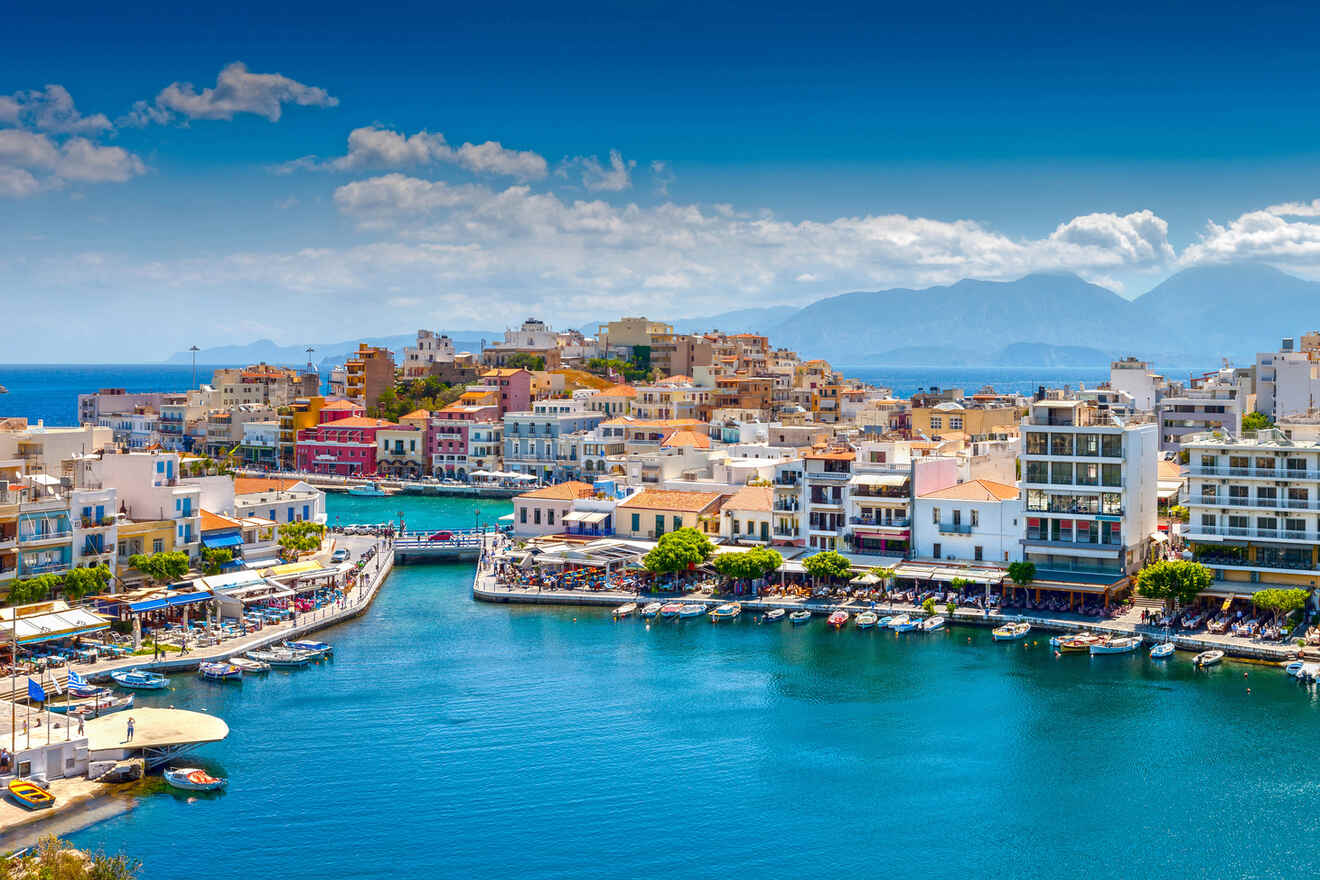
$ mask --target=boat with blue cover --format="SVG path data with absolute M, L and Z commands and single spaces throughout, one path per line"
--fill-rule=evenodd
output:
M 115 671 L 110 673 L 111 677 L 119 686 L 132 689 L 143 689 L 147 690 L 162 689 L 168 686 L 168 680 L 164 675 L 146 670 L 134 668 L 126 671 Z
M 239 666 L 227 661 L 217 661 L 215 662 L 202 662 L 199 667 L 199 674 L 202 678 L 213 681 L 240 680 L 243 675 L 243 671 Z
M 319 657 L 329 656 L 333 654 L 333 646 L 325 642 L 313 641 L 290 641 L 283 644 L 291 650 L 310 653 Z
M 792 612 L 789 616 L 791 624 L 795 625 L 801 625 L 809 622 L 812 617 L 812 612 L 805 609 L 800 609 Z
M 740 603 L 735 602 L 722 604 L 718 606 L 710 612 L 711 622 L 717 622 L 725 620 L 732 620 L 741 614 L 742 608 Z

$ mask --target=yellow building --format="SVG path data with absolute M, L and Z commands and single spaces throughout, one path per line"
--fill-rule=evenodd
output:
M 923 433 L 929 436 L 961 432 L 971 440 L 978 440 L 990 435 L 1014 433 L 1021 417 L 1019 410 L 1013 406 L 968 406 L 951 400 L 934 406 L 913 408 L 911 412 L 911 427 L 913 434 Z
M 620 537 L 656 540 L 666 533 L 682 528 L 694 528 L 707 534 L 718 535 L 721 527 L 720 511 L 726 495 L 716 492 L 674 491 L 646 489 L 616 506 L 615 533 Z
M 326 403 L 324 396 L 319 395 L 306 398 L 300 398 L 279 410 L 279 453 L 281 465 L 289 468 L 293 468 L 295 444 L 299 430 L 313 427 L 319 423 L 320 414 Z
M 171 552 L 175 550 L 176 522 L 169 520 L 122 522 L 118 524 L 118 539 L 115 563 L 115 574 L 119 579 L 132 583 L 144 579 L 144 575 L 129 566 L 130 557 L 140 554 L 151 554 L 163 552 Z

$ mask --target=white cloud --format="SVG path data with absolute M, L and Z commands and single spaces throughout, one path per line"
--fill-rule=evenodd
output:
M 83 115 L 77 110 L 72 96 L 64 86 L 49 83 L 42 91 L 32 90 L 19 92 L 6 96 L 0 96 L 0 124 L 18 126 L 55 134 L 72 134 L 93 135 L 113 128 L 109 120 L 104 114 Z
M 175 82 L 164 88 L 151 103 L 139 100 L 124 121 L 132 124 L 165 123 L 179 116 L 189 119 L 230 120 L 237 114 L 246 113 L 262 116 L 272 122 L 279 121 L 285 104 L 320 107 L 335 107 L 340 102 L 323 88 L 307 85 L 280 74 L 260 74 L 250 72 L 242 62 L 232 62 L 220 71 L 215 87 L 198 90 L 191 83 Z
M 146 168 L 140 158 L 122 148 L 98 145 L 84 137 L 71 137 L 59 143 L 46 134 L 19 129 L 2 129 L 0 133 L 0 170 L 7 182 L 0 192 L 10 196 L 28 196 L 43 188 L 56 188 L 69 181 L 88 182 L 122 182 L 145 172 Z M 41 174 L 40 179 L 33 172 Z
M 311 156 L 291 161 L 275 168 L 276 173 L 287 173 L 298 170 L 352 171 L 362 169 L 382 169 L 416 167 L 439 163 L 453 163 L 475 173 L 506 175 L 522 181 L 539 180 L 547 175 L 547 161 L 536 152 L 507 149 L 498 142 L 488 141 L 481 144 L 464 143 L 456 149 L 450 146 L 442 134 L 420 131 L 410 136 L 376 126 L 356 128 L 348 136 L 348 152 L 343 156 L 323 161 Z
M 665 196 L 669 196 L 669 187 L 676 178 L 668 162 L 660 160 L 651 161 L 650 167 L 653 185 L 656 193 Z
M 1320 217 L 1320 199 L 1315 199 L 1310 202 L 1289 202 L 1266 207 L 1265 212 L 1284 217 Z
M 602 164 L 597 156 L 583 156 L 570 158 L 561 163 L 557 173 L 564 177 L 575 175 L 579 176 L 582 184 L 588 191 L 598 191 L 619 192 L 632 187 L 631 170 L 637 165 L 634 160 L 624 160 L 620 152 L 612 149 L 609 154 L 609 165 Z
M 35 194 L 40 188 L 40 182 L 29 172 L 23 169 L 0 165 L 0 197 L 21 198 Z
M 1257 261 L 1303 267 L 1320 267 L 1320 224 L 1298 220 L 1290 221 L 1280 214 L 1303 217 L 1312 215 L 1291 210 L 1276 213 L 1275 209 L 1287 206 L 1273 206 L 1265 210 L 1246 213 L 1224 226 L 1211 221 L 1198 241 L 1184 249 L 1180 261 L 1186 265 L 1247 261 Z

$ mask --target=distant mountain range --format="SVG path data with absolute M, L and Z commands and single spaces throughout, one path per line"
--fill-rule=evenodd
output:
M 966 280 L 944 287 L 847 293 L 822 299 L 801 308 L 782 306 L 743 309 L 672 322 L 678 331 L 758 332 L 805 357 L 822 357 L 838 363 L 905 366 L 1102 366 L 1111 359 L 1132 354 L 1165 365 L 1214 367 L 1223 356 L 1245 364 L 1259 351 L 1276 350 L 1283 336 L 1297 336 L 1320 325 L 1320 285 L 1260 264 L 1192 268 L 1179 272 L 1133 301 L 1069 274 L 1034 274 L 1009 282 Z M 269 340 L 199 350 L 198 364 L 276 363 L 292 365 L 306 363 L 305 344 L 281 346 Z M 413 334 L 312 344 L 320 365 L 338 363 L 362 341 L 399 351 L 416 340 Z M 501 339 L 503 330 L 449 330 L 457 349 L 477 351 L 482 340 Z M 170 363 L 191 363 L 189 351 L 171 355 Z M 588 334 L 596 333 L 596 321 L 580 328 Z

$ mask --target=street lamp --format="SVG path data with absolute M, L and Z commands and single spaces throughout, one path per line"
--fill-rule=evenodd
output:
M 192 387 L 196 389 L 197 385 L 196 362 L 197 353 L 200 349 L 194 343 L 189 350 L 192 355 Z

